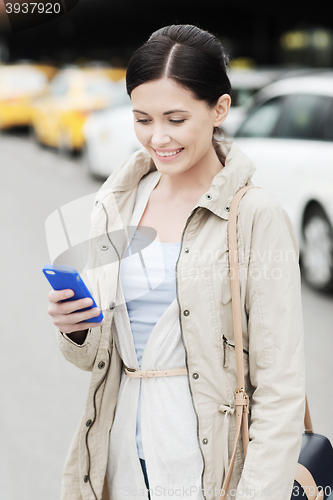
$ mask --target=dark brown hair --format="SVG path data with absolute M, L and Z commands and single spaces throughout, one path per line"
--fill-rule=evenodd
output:
M 230 94 L 231 90 L 230 82 L 226 72 L 227 58 L 221 43 L 214 35 L 193 25 L 170 25 L 155 31 L 146 42 L 131 57 L 127 70 L 126 81 L 127 91 L 130 96 L 134 88 L 144 83 L 166 77 L 172 78 L 179 84 L 192 92 L 197 99 L 206 101 L 209 106 L 213 107 L 221 95 Z

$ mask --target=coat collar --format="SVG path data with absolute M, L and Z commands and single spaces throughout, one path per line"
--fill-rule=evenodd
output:
M 228 210 L 224 209 L 229 206 L 234 195 L 243 186 L 248 184 L 256 168 L 252 162 L 241 150 L 234 141 L 219 141 L 218 146 L 222 155 L 226 158 L 224 168 L 213 178 L 211 186 L 208 191 L 201 196 L 196 206 L 206 208 L 221 218 L 228 219 Z M 113 193 L 118 192 L 130 191 L 136 189 L 142 177 L 151 172 L 157 170 L 155 164 L 146 150 L 142 148 L 131 156 L 123 165 L 112 174 L 101 189 L 112 188 Z
M 242 187 L 250 183 L 252 177 L 257 167 L 252 162 L 241 150 L 235 142 L 225 140 L 219 142 L 218 146 L 223 155 L 226 159 L 224 168 L 213 178 L 211 186 L 207 192 L 202 195 L 198 202 L 198 206 L 205 207 L 221 218 L 228 219 L 229 211 L 225 208 L 229 208 L 232 200 L 237 191 Z M 211 195 L 211 199 L 207 199 L 207 195 Z

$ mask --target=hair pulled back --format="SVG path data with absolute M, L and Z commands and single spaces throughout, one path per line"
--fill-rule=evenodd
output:
M 129 62 L 126 77 L 126 85 L 129 96 L 136 87 L 144 83 L 166 77 L 173 79 L 180 85 L 191 91 L 196 99 L 205 101 L 211 108 L 215 105 L 222 94 L 230 94 L 231 90 L 230 82 L 226 72 L 227 58 L 220 42 L 214 35 L 195 26 L 179 24 L 167 26 L 154 32 L 147 41 L 134 53 Z

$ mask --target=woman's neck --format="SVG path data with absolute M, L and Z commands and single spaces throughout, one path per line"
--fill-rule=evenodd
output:
M 165 199 L 173 199 L 180 198 L 184 201 L 200 197 L 204 192 L 208 190 L 211 185 L 213 179 L 217 174 L 224 167 L 221 163 L 217 155 L 214 147 L 212 147 L 202 161 L 179 174 L 172 175 L 162 174 L 158 183 L 155 188 L 157 188 L 161 196 Z

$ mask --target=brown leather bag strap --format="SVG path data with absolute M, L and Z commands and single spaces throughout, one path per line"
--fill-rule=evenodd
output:
M 235 195 L 230 206 L 230 209 L 228 221 L 228 245 L 229 255 L 231 288 L 232 306 L 233 324 L 235 347 L 236 356 L 237 378 L 238 388 L 245 388 L 244 376 L 243 353 L 242 320 L 241 313 L 241 302 L 239 276 L 238 250 L 237 239 L 237 213 L 240 200 L 248 190 L 258 186 L 244 186 Z
M 243 186 L 235 195 L 231 203 L 228 221 L 228 241 L 230 272 L 233 322 L 234 338 L 236 359 L 237 379 L 238 387 L 235 392 L 236 422 L 236 430 L 233 451 L 228 471 L 223 484 L 219 500 L 225 500 L 227 493 L 235 460 L 237 445 L 240 434 L 241 427 L 244 453 L 245 458 L 249 441 L 248 426 L 249 398 L 245 391 L 244 367 L 243 356 L 243 345 L 241 309 L 241 294 L 239 278 L 238 250 L 237 237 L 237 219 L 238 207 L 241 199 L 249 189 L 256 188 L 261 188 L 258 186 Z M 306 404 L 304 422 L 306 432 L 313 432 L 310 414 L 307 399 Z
M 306 395 L 305 415 L 304 422 L 305 432 L 308 433 L 314 433 L 313 428 L 310 413 L 307 397 Z
M 237 374 L 237 388 L 235 392 L 236 424 L 236 429 L 233 450 L 228 471 L 224 480 L 219 500 L 222 500 L 226 498 L 235 460 L 238 442 L 241 428 L 242 428 L 242 437 L 245 457 L 249 440 L 248 429 L 248 415 L 249 399 L 245 391 L 245 385 L 243 355 L 243 345 L 240 290 L 237 236 L 237 214 L 239 203 L 243 195 L 249 190 L 258 186 L 243 186 L 235 195 L 231 203 L 228 220 L 228 242 L 232 307 L 233 325 L 235 349 Z

